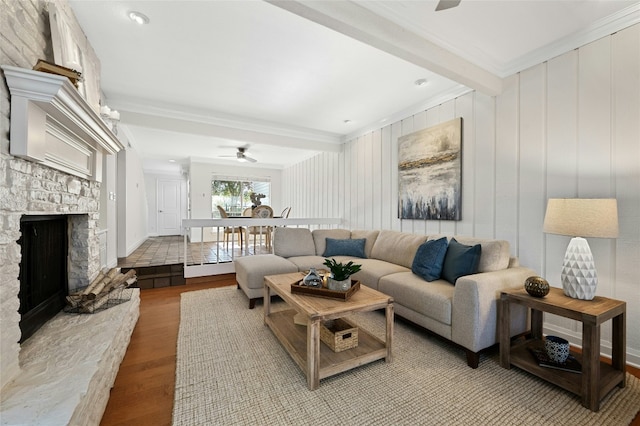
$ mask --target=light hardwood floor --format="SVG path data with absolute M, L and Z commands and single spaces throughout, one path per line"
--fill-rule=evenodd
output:
M 132 335 L 130 343 L 116 379 L 101 425 L 105 426 L 116 425 L 151 425 L 156 426 L 171 425 L 175 382 L 176 346 L 180 315 L 180 296 L 181 292 L 236 285 L 234 273 L 220 276 L 195 279 L 187 279 L 187 285 L 145 290 L 141 291 L 140 317 Z M 628 367 L 628 372 L 640 378 L 640 369 Z M 640 426 L 640 412 L 633 421 L 631 426 Z

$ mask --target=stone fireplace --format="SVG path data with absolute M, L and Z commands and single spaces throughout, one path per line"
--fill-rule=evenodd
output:
M 89 214 L 39 214 L 37 215 L 22 215 L 20 223 L 20 240 L 21 256 L 19 282 L 21 343 L 27 339 L 48 320 L 54 317 L 65 306 L 65 297 L 76 290 L 86 282 L 86 278 L 90 275 L 83 260 L 90 257 L 88 240 Z M 71 282 L 70 277 L 75 277 Z
M 21 252 L 21 218 L 42 216 L 65 216 L 68 229 L 68 253 L 67 283 L 69 291 L 88 285 L 100 270 L 100 250 L 98 228 L 102 156 L 116 153 L 123 147 L 111 130 L 86 103 L 66 78 L 14 67 L 2 66 L 11 95 L 9 152 L 0 150 L 0 292 L 0 358 L 3 422 L 10 424 L 99 424 L 116 374 L 138 317 L 139 293 L 135 293 L 130 302 L 95 315 L 58 314 L 31 337 L 21 344 L 19 304 Z
M 20 316 L 18 312 L 20 284 L 18 280 L 21 256 L 21 248 L 18 242 L 20 235 L 20 221 L 23 215 L 58 215 L 74 213 L 69 222 L 70 245 L 69 262 L 72 266 L 68 271 L 68 285 L 70 290 L 87 285 L 90 279 L 99 273 L 99 243 L 97 233 L 97 224 L 99 189 L 99 183 L 80 179 L 50 168 L 16 158 L 9 161 L 9 168 L 5 171 L 8 188 L 1 188 L 0 201 L 5 240 L 0 249 L 3 253 L 0 262 L 0 270 L 3 277 L 0 289 L 0 319 L 3 325 L 2 341 L 0 358 L 2 363 L 3 383 L 9 372 L 13 371 L 12 377 L 18 372 L 21 333 L 19 326 Z

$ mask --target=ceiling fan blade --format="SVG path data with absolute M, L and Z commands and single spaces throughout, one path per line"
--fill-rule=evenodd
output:
M 244 157 L 244 158 L 246 161 L 254 163 L 258 161 L 257 160 L 253 158 L 245 156 Z
M 439 11 L 449 9 L 458 6 L 461 0 L 440 0 L 435 10 L 435 11 Z

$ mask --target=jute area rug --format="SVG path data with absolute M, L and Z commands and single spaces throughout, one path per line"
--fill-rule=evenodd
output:
M 579 398 L 516 368 L 508 370 L 500 368 L 497 355 L 482 357 L 478 370 L 467 367 L 463 352 L 409 325 L 396 321 L 392 364 L 380 361 L 322 380 L 317 390 L 309 392 L 304 375 L 263 322 L 261 305 L 250 311 L 243 293 L 234 287 L 182 293 L 173 425 L 479 425 L 628 425 L 640 409 L 640 380 L 628 374 L 626 389 L 616 388 L 605 398 L 597 414 L 581 406 Z M 384 315 L 374 312 L 355 315 L 351 319 L 380 337 L 384 337 Z M 286 304 L 274 300 L 275 308 L 285 308 Z

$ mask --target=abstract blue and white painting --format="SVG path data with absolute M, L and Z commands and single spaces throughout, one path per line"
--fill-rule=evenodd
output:
M 402 219 L 435 220 L 461 220 L 461 165 L 462 143 L 462 118 L 460 117 L 429 128 L 412 133 L 398 138 L 398 176 L 399 184 L 398 217 Z

